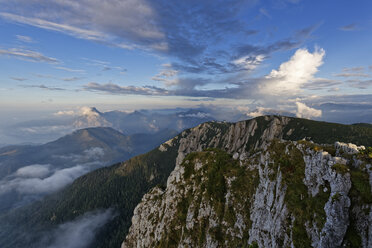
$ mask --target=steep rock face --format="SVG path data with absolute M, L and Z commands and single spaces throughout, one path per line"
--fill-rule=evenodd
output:
M 274 121 L 263 132 L 266 139 L 256 139 L 255 142 L 249 143 L 257 128 L 256 123 L 252 122 L 245 126 L 241 124 L 230 126 L 228 131 L 229 135 L 217 134 L 210 138 L 206 135 L 207 131 L 196 128 L 181 137 L 176 167 L 168 179 L 166 189 L 155 188 L 143 197 L 142 201 L 135 209 L 131 228 L 121 247 L 241 247 L 257 244 L 261 247 L 330 247 L 349 246 L 370 247 L 372 223 L 371 218 L 371 181 L 370 164 L 365 164 L 365 158 L 355 154 L 354 149 L 346 149 L 340 142 L 333 146 L 319 146 L 307 141 L 293 142 L 272 140 L 280 135 L 282 122 Z M 209 146 L 226 148 L 227 153 L 218 149 L 202 151 L 208 147 L 195 141 L 199 140 L 209 140 Z M 251 154 L 246 148 L 247 143 L 261 149 Z

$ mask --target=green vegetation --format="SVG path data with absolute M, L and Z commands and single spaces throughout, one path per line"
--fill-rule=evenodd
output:
M 349 194 L 353 198 L 359 198 L 362 203 L 366 204 L 370 204 L 372 203 L 372 199 L 371 188 L 369 182 L 369 176 L 367 172 L 355 169 L 351 171 L 351 175 L 352 187 Z
M 222 224 L 223 221 L 227 222 L 230 226 L 234 226 L 236 219 L 236 214 L 234 208 L 236 205 L 231 201 L 227 206 L 225 196 L 227 192 L 227 177 L 231 180 L 231 196 L 230 200 L 235 199 L 242 205 L 240 210 L 245 214 L 244 219 L 246 226 L 250 226 L 249 212 L 251 199 L 259 182 L 258 170 L 249 171 L 246 167 L 241 167 L 237 161 L 232 159 L 231 155 L 218 149 L 208 149 L 203 152 L 197 152 L 189 154 L 184 160 L 182 164 L 185 168 L 184 177 L 186 183 L 177 186 L 183 189 L 193 185 L 197 188 L 196 192 L 187 191 L 177 205 L 177 216 L 169 227 L 161 240 L 156 247 L 176 247 L 181 238 L 182 232 L 186 235 L 190 236 L 196 246 L 201 247 L 205 245 L 207 232 L 222 245 L 227 239 L 232 247 L 244 247 L 248 240 L 247 234 L 244 235 L 243 239 L 233 239 L 226 232 L 225 228 Z M 209 227 L 208 217 L 202 219 L 196 223 L 192 230 L 180 229 L 186 225 L 186 217 L 190 207 L 193 206 L 194 218 L 198 215 L 199 207 L 202 200 L 211 205 L 217 217 L 217 226 L 213 227 Z M 198 171 L 195 170 L 195 163 L 202 163 L 203 167 Z
M 13 226 L 18 229 L 3 230 L 0 233 L 1 247 L 30 247 L 42 238 L 45 238 L 45 231 L 54 229 L 59 224 L 72 220 L 81 215 L 89 211 L 100 209 L 114 208 L 118 215 L 103 228 L 101 232 L 98 234 L 94 243 L 94 247 L 120 247 L 124 237 L 125 237 L 131 224 L 131 218 L 135 207 L 140 201 L 143 195 L 156 185 L 165 185 L 168 177 L 174 167 L 177 154 L 178 146 L 168 148 L 168 152 L 160 152 L 157 148 L 146 154 L 130 159 L 126 162 L 117 164 L 107 168 L 103 168 L 90 173 L 79 178 L 71 185 L 62 191 L 30 206 L 16 210 L 4 216 L 0 216 L 0 223 L 10 223 L 4 227 L 9 228 Z M 31 233 L 25 237 L 23 233 Z
M 46 230 L 52 230 L 62 223 L 70 221 L 87 212 L 114 207 L 119 214 L 101 230 L 94 243 L 94 247 L 119 247 L 129 228 L 134 208 L 145 194 L 156 185 L 165 185 L 168 177 L 174 166 L 179 145 L 175 145 L 166 152 L 161 152 L 156 149 L 147 154 L 136 157 L 128 161 L 95 171 L 79 178 L 71 185 L 62 191 L 30 206 L 16 210 L 6 215 L 0 216 L 0 222 L 4 228 L 0 233 L 1 247 L 30 247 L 44 235 Z M 225 196 L 228 187 L 227 178 L 235 178 L 231 183 L 231 190 L 234 194 L 234 199 L 241 204 L 241 212 L 247 228 L 251 227 L 250 218 L 250 205 L 259 181 L 258 170 L 251 170 L 235 161 L 225 152 L 214 148 L 207 151 L 189 154 L 184 162 L 185 172 L 184 176 L 187 181 L 199 185 L 200 192 L 187 193 L 179 204 L 177 221 L 184 224 L 191 201 L 194 203 L 196 212 L 203 197 L 208 199 L 215 210 L 219 220 L 234 223 L 237 217 L 233 207 L 235 202 L 225 205 Z M 274 141 L 269 149 L 273 156 L 271 180 L 275 180 L 279 170 L 282 174 L 282 187 L 286 188 L 285 201 L 294 218 L 288 220 L 288 226 L 293 223 L 293 238 L 295 247 L 307 247 L 311 245 L 304 226 L 307 221 L 315 222 L 321 229 L 325 221 L 324 205 L 329 199 L 330 189 L 326 193 L 321 186 L 315 198 L 308 194 L 307 189 L 303 182 L 305 166 L 302 153 L 291 144 Z M 282 139 L 297 141 L 316 151 L 324 150 L 335 156 L 335 147 L 328 145 L 318 145 L 301 139 L 310 139 L 319 144 L 332 144 L 336 141 L 350 142 L 359 145 L 372 146 L 372 128 L 368 125 L 348 125 L 320 122 L 296 118 L 289 118 L 289 123 L 283 127 Z M 349 194 L 353 204 L 359 205 L 372 202 L 367 172 L 337 164 L 333 168 L 339 173 L 346 173 L 350 169 L 352 187 Z M 245 149 L 251 154 L 257 153 L 253 146 L 261 140 L 263 134 L 272 120 L 266 117 L 259 117 L 254 119 L 257 123 L 257 128 L 249 139 Z M 210 125 L 200 143 L 207 144 L 219 134 L 225 135 L 231 127 L 230 123 L 210 122 L 203 125 Z M 168 235 L 157 245 L 161 247 L 173 247 L 183 232 L 171 225 L 164 233 Z M 218 240 L 223 239 L 229 240 L 234 247 L 247 247 L 248 234 L 244 232 L 242 240 L 231 240 L 229 236 L 221 236 L 225 232 L 219 227 L 212 229 L 210 234 Z M 195 226 L 190 235 L 201 245 L 205 243 L 205 238 L 209 223 L 203 218 Z M 347 239 L 353 244 L 359 244 L 356 228 L 351 225 L 347 233 Z M 369 147 L 356 156 L 366 161 L 372 162 L 372 148 Z M 203 162 L 206 181 L 201 180 L 202 176 L 195 171 L 194 165 L 197 160 Z M 224 150 L 221 139 L 218 144 L 212 144 Z M 184 134 L 190 134 L 191 130 L 186 130 Z M 255 247 L 258 243 L 253 243 L 249 246 Z M 251 119 L 244 123 L 249 126 Z M 180 134 L 177 140 L 182 139 Z M 337 200 L 335 194 L 333 200 Z M 330 188 L 326 183 L 325 187 Z
M 249 248 L 259 248 L 258 244 L 256 243 L 258 242 L 254 242 L 247 247 Z
M 332 144 L 336 141 L 340 141 L 348 143 L 353 143 L 359 145 L 372 146 L 372 129 L 370 125 L 346 125 L 334 123 L 323 122 L 304 119 L 298 118 L 290 118 L 288 125 L 286 125 L 283 131 L 283 139 L 290 140 L 301 140 L 306 137 L 310 138 L 313 142 L 320 144 Z M 287 134 L 292 128 L 293 132 L 288 135 Z
M 339 200 L 340 196 L 341 196 L 339 192 L 336 192 L 332 197 L 331 199 L 332 203 L 337 202 Z
M 337 163 L 333 165 L 332 168 L 334 170 L 338 173 L 343 175 L 349 172 L 350 170 L 348 166 L 344 164 Z
M 363 159 L 369 162 L 370 164 L 372 161 L 372 147 L 368 147 L 364 150 L 361 150 L 358 155 L 358 158 Z
M 306 185 L 304 185 L 303 180 L 305 173 L 305 165 L 302 153 L 294 146 L 289 142 L 282 143 L 278 141 L 273 141 L 269 149 L 272 155 L 274 161 L 271 165 L 274 172 L 279 166 L 283 177 L 283 187 L 286 187 L 286 191 L 285 200 L 288 208 L 294 217 L 293 230 L 293 240 L 295 247 L 311 247 L 311 241 L 307 234 L 305 227 L 306 221 L 315 221 L 320 229 L 324 224 L 326 220 L 326 216 L 324 210 L 324 206 L 329 198 L 329 192 L 324 192 L 322 186 L 319 190 L 319 193 L 314 197 L 308 194 Z M 286 146 L 288 150 L 286 154 Z

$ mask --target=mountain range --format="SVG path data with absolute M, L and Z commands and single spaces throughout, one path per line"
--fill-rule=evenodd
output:
M 64 189 L 30 205 L 16 209 L 0 216 L 0 247 L 66 247 L 73 241 L 83 247 L 169 247 L 195 246 L 200 247 L 279 247 L 283 246 L 302 247 L 370 247 L 372 240 L 371 184 L 372 128 L 365 124 L 345 125 L 278 116 L 264 116 L 236 123 L 218 122 L 208 122 L 184 131 L 148 153 L 134 157 L 126 161 L 96 170 L 80 177 Z
M 197 125 L 207 121 L 215 120 L 211 113 L 207 112 L 202 109 L 181 109 L 152 111 L 148 110 L 142 110 L 130 112 L 120 111 L 112 111 L 102 112 L 94 107 L 83 107 L 74 111 L 59 111 L 50 116 L 38 119 L 14 123 L 9 126 L 5 126 L 4 122 L 0 127 L 0 132 L 3 143 L 23 143 L 27 142 L 38 143 L 44 143 L 58 138 L 75 130 L 92 127 L 110 127 L 126 135 L 130 135 L 138 133 L 147 133 L 152 134 L 166 129 L 180 131 Z
M 44 195 L 57 191 L 67 185 L 80 176 L 98 168 L 122 161 L 124 161 L 136 155 L 147 152 L 175 135 L 176 131 L 166 129 L 161 131 L 150 134 L 143 134 L 139 133 L 131 135 L 125 135 L 109 127 L 96 127 L 92 128 L 81 129 L 60 138 L 54 141 L 41 145 L 31 145 L 9 146 L 0 148 L 0 199 L 1 203 L 0 212 L 10 208 L 20 206 L 39 198 Z

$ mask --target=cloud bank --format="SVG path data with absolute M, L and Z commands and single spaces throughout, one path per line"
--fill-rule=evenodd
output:
M 50 245 L 43 247 L 54 248 L 84 248 L 89 246 L 93 241 L 96 235 L 100 228 L 115 217 L 115 213 L 111 208 L 106 210 L 96 211 L 87 213 L 75 220 L 70 222 L 65 223 L 60 225 L 50 234 L 51 238 L 48 238 L 52 240 Z
M 9 180 L 4 178 L 0 183 L 0 195 L 7 193 L 11 191 L 15 191 L 21 194 L 48 194 L 59 190 L 67 185 L 71 183 L 78 177 L 85 174 L 89 171 L 89 166 L 85 165 L 78 165 L 73 167 L 57 170 L 52 172 L 50 168 L 51 167 L 48 163 L 47 165 L 32 165 L 20 168 L 15 174 L 15 178 Z

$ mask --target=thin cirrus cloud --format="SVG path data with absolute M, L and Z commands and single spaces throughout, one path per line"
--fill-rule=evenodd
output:
M 325 78 L 314 78 L 313 80 L 309 81 L 303 85 L 304 90 L 305 89 L 312 90 L 316 90 L 333 89 L 337 86 L 339 86 L 343 83 L 342 81 Z
M 354 31 L 358 29 L 358 25 L 355 23 L 351 23 L 353 24 L 349 24 L 344 26 L 339 27 L 339 30 L 344 31 Z
M 62 80 L 68 82 L 77 81 L 83 79 L 82 77 L 71 77 L 69 78 L 62 78 Z
M 340 77 L 347 77 L 345 78 L 350 77 L 370 77 L 370 75 L 365 73 L 358 72 L 354 73 L 348 72 L 343 73 L 335 74 L 335 76 Z
M 21 85 L 21 87 L 26 88 L 37 88 L 45 90 L 54 91 L 65 91 L 66 89 L 58 87 L 55 87 L 47 86 L 43 84 L 39 85 Z
M 98 32 L 79 28 L 68 25 L 60 24 L 53 22 L 52 22 L 38 18 L 27 17 L 19 15 L 8 13 L 1 12 L 0 16 L 5 19 L 16 22 L 30 25 L 45 29 L 67 33 L 77 37 L 92 40 L 99 40 L 103 39 L 104 35 L 102 33 Z
M 253 30 L 247 22 L 239 18 L 241 13 L 255 5 L 253 2 L 248 4 L 238 0 L 221 1 L 217 4 L 211 4 L 207 1 L 198 3 L 197 8 L 193 2 L 160 0 L 155 2 L 127 0 L 123 1 L 110 0 L 106 1 L 90 0 L 74 1 L 70 0 L 64 1 L 53 0 L 48 2 L 47 7 L 39 8 L 41 4 L 37 1 L 15 0 L 20 8 L 14 9 L 12 4 L 2 3 L 3 12 L 0 13 L 0 17 L 12 22 L 30 25 L 49 30 L 61 32 L 79 38 L 96 41 L 109 45 L 129 49 L 138 48 L 169 55 L 172 60 L 172 69 L 187 73 L 205 73 L 212 74 L 233 73 L 254 68 L 248 63 L 261 63 L 262 59 L 274 52 L 284 50 L 289 50 L 300 46 L 304 41 L 319 25 L 314 25 L 295 32 L 292 36 L 266 45 L 256 46 L 246 43 L 250 36 L 258 34 L 258 30 Z M 235 63 L 244 59 L 246 63 Z
M 29 61 L 36 62 L 43 62 L 53 64 L 57 64 L 61 62 L 55 58 L 49 57 L 42 54 L 38 52 L 34 51 L 16 48 L 11 48 L 9 49 L 0 49 L 0 55 L 3 55 L 12 57 Z
M 17 77 L 10 77 L 12 80 L 19 81 L 21 82 L 27 80 L 27 78 Z
M 56 66 L 58 67 L 54 67 L 54 68 L 65 71 L 69 72 L 84 73 L 85 73 L 85 70 L 80 69 L 76 69 L 60 66 Z
M 347 83 L 349 83 L 351 87 L 357 88 L 360 89 L 367 89 L 372 87 L 372 79 L 368 80 L 347 80 Z
M 22 35 L 16 35 L 17 40 L 25 43 L 33 43 L 35 42 L 31 37 Z

